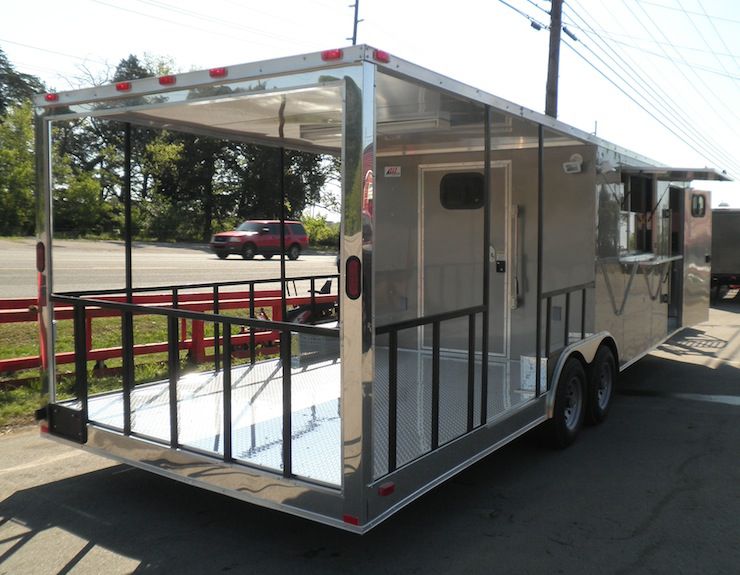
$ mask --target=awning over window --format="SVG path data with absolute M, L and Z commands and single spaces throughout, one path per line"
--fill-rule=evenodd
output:
M 703 181 L 733 181 L 725 172 L 720 172 L 712 168 L 690 168 L 668 167 L 638 166 L 622 166 L 622 173 L 636 175 L 644 175 L 657 176 L 657 180 L 679 182 L 677 181 L 687 182 L 696 180 Z

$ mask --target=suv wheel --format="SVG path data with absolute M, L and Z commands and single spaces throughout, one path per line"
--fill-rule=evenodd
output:
M 300 247 L 298 244 L 292 244 L 289 248 L 287 254 L 289 259 L 292 260 L 297 260 L 301 252 Z
M 256 246 L 251 243 L 247 243 L 242 249 L 242 256 L 244 260 L 249 260 L 253 259 L 256 254 Z

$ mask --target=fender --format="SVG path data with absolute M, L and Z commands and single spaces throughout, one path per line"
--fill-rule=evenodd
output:
M 600 346 L 605 340 L 609 339 L 617 351 L 617 359 L 619 354 L 616 342 L 607 330 L 591 335 L 586 338 L 573 343 L 564 348 L 560 354 L 552 374 L 552 388 L 547 392 L 546 409 L 546 417 L 550 419 L 553 415 L 555 398 L 560 375 L 567 360 L 576 352 L 580 355 L 587 365 L 592 362 Z

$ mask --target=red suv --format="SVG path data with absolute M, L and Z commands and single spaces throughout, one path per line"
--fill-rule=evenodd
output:
M 209 245 L 213 251 L 220 259 L 224 259 L 231 254 L 238 254 L 248 260 L 253 259 L 256 254 L 261 254 L 265 259 L 269 259 L 274 255 L 280 253 L 281 240 L 279 220 L 251 220 L 243 222 L 235 231 L 217 233 L 212 237 Z M 297 260 L 302 250 L 308 247 L 309 239 L 301 222 L 295 221 L 285 221 L 285 237 L 286 255 L 291 260 Z

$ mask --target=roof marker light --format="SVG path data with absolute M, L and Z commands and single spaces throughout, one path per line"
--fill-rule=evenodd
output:
M 55 93 L 46 93 L 44 97 L 47 102 L 57 102 L 59 99 L 59 94 Z
M 375 49 L 373 53 L 373 59 L 378 62 L 383 63 L 390 63 L 390 55 L 387 51 Z
M 209 76 L 213 78 L 222 78 L 227 76 L 228 72 L 227 68 L 223 67 L 219 67 L 217 68 L 213 68 L 209 70 Z
M 321 57 L 323 61 L 329 61 L 340 60 L 343 56 L 343 49 L 332 49 L 330 50 L 326 50 L 321 53 Z
M 174 75 L 166 75 L 159 77 L 158 81 L 160 85 L 174 85 L 176 82 L 176 76 Z
M 126 81 L 115 83 L 115 87 L 117 91 L 128 91 L 130 90 L 132 86 L 131 82 Z

